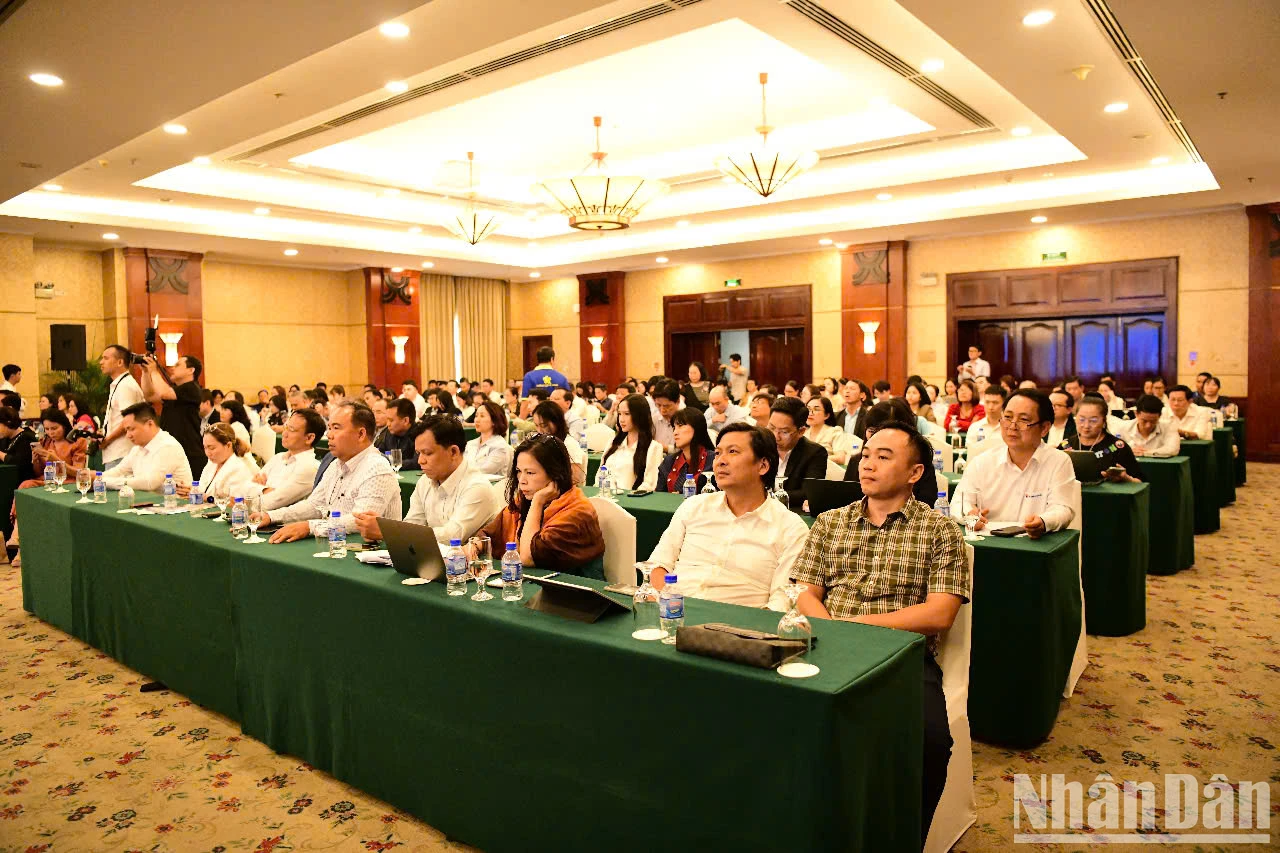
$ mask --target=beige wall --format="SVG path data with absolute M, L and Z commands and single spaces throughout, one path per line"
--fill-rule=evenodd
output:
M 572 380 L 577 380 L 580 370 L 578 296 L 578 281 L 575 276 L 538 282 L 512 283 L 509 288 L 507 347 L 507 375 L 502 379 L 517 378 L 523 376 L 523 336 L 551 334 L 557 355 L 556 363 L 559 370 Z
M 1046 228 L 1027 231 L 909 242 L 907 255 L 908 287 L 908 370 L 938 382 L 960 358 L 946 352 L 946 274 L 1039 266 L 1041 253 L 1067 251 L 1069 263 L 1093 263 L 1175 256 L 1178 260 L 1177 368 L 1179 381 L 1192 385 L 1196 372 L 1207 369 L 1222 378 L 1224 394 L 1247 395 L 1248 334 L 1247 225 L 1243 209 L 1215 213 Z M 938 285 L 926 287 L 918 284 L 921 273 L 937 273 Z M 1187 353 L 1198 350 L 1199 361 L 1192 367 Z
M 51 350 L 49 327 L 54 324 L 81 324 L 85 325 L 86 357 L 92 362 L 105 346 L 116 341 L 107 339 L 104 317 L 103 253 L 84 250 L 36 247 L 33 252 L 33 275 L 35 281 L 55 283 L 54 299 L 35 299 L 38 355 L 39 363 L 45 369 L 50 362 Z
M 31 237 L 23 235 L 0 234 L 0 364 L 15 363 L 24 369 L 23 378 L 16 388 L 24 397 L 35 398 L 39 393 L 38 381 L 42 366 L 38 358 L 38 339 L 36 309 L 33 286 L 36 279 L 34 272 L 33 243 Z

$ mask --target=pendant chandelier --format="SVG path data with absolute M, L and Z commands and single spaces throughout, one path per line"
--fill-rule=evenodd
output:
M 605 231 L 625 229 L 645 205 L 658 196 L 668 191 L 667 185 L 661 181 L 635 176 L 614 176 L 605 172 L 606 153 L 600 150 L 600 137 L 601 117 L 595 116 L 596 149 L 591 155 L 592 161 L 583 172 L 574 177 L 550 179 L 538 184 L 537 188 L 557 207 L 568 216 L 570 227 L 582 230 Z
M 455 236 L 474 246 L 496 231 L 500 221 L 499 215 L 476 206 L 476 194 L 474 190 L 474 152 L 467 152 L 468 166 L 468 186 L 467 201 L 463 208 L 443 220 L 442 225 Z
M 716 161 L 717 169 L 765 198 L 770 196 L 793 178 L 813 167 L 820 157 L 813 151 L 782 151 L 770 148 L 768 144 L 768 135 L 775 129 L 768 125 L 766 110 L 766 88 L 769 74 L 761 72 L 759 76 L 761 88 L 761 125 L 755 129 L 762 137 L 761 147 L 753 150 L 729 153 L 718 157 Z

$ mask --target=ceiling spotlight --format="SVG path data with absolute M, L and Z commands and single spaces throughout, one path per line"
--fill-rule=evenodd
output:
M 1166 156 L 1159 156 L 1151 159 L 1150 163 L 1154 166 L 1164 165 L 1170 162 L 1170 158 Z
M 537 271 L 532 271 L 528 273 L 530 278 L 536 279 L 541 277 L 541 273 Z
M 393 273 L 401 273 L 404 271 L 403 267 L 392 267 L 390 271 Z
M 53 183 L 43 184 L 42 189 L 51 192 L 59 192 L 63 190 L 63 186 Z
M 1056 174 L 1053 171 L 1043 172 L 1043 177 L 1052 177 Z
M 183 125 L 175 123 L 168 123 L 163 126 L 164 132 L 174 135 L 184 135 L 188 132 L 187 128 Z
M 403 93 L 409 90 L 408 82 L 396 80 L 387 82 L 384 86 L 384 89 L 389 92 L 395 94 Z
M 380 25 L 379 30 L 381 34 L 389 38 L 404 38 L 408 36 L 410 32 L 410 28 L 406 25 L 402 23 L 394 21 L 390 21 Z
M 944 69 L 944 62 L 939 59 L 926 59 L 921 65 L 921 70 L 925 73 L 935 73 Z
M 417 234 L 422 232 L 422 228 L 419 226 L 412 226 L 408 228 L 408 232 L 413 234 Z
M 886 201 L 890 200 L 894 197 L 891 193 L 883 192 L 876 195 L 877 200 Z
M 525 218 L 531 220 L 535 220 L 539 216 L 537 209 L 529 209 L 525 214 Z
M 690 226 L 690 221 L 686 220 L 680 220 L 675 223 L 677 228 L 686 228 Z
M 819 240 L 819 245 L 824 246 L 828 246 L 832 245 L 834 241 L 829 238 L 823 238 Z
M 1128 104 L 1124 102 L 1114 102 L 1106 105 L 1104 108 L 1104 112 L 1112 114 L 1122 113 L 1128 109 Z
M 197 165 L 207 165 L 211 163 L 211 158 L 204 156 L 198 156 L 193 158 L 192 162 Z
M 398 195 L 401 191 L 397 188 L 392 187 L 390 188 L 385 188 L 382 194 L 390 196 Z
M 842 242 L 843 243 L 836 243 L 835 245 L 838 250 L 843 250 L 848 248 L 850 244 Z
M 1031 218 L 1030 222 L 1037 224 L 1042 224 L 1047 222 L 1047 217 L 1043 215 L 1036 215 Z
M 283 254 L 290 257 L 298 255 L 298 250 L 294 248 L 291 248 L 283 250 Z
M 430 261 L 425 261 L 420 265 L 424 268 L 429 269 L 434 267 L 434 263 Z
M 1018 137 L 1022 137 L 1030 135 L 1032 131 L 1029 127 L 1023 126 L 1015 126 L 1010 131 L 1011 135 Z
M 663 264 L 667 263 L 669 259 L 665 256 L 659 256 L 655 258 L 655 263 Z
M 1036 10 L 1029 13 L 1023 17 L 1022 22 L 1025 26 L 1032 27 L 1039 27 L 1052 21 L 1055 17 L 1055 12 L 1048 10 Z
M 55 75 L 47 73 L 34 73 L 28 76 L 31 81 L 39 85 L 49 87 L 55 87 L 63 85 L 63 79 Z
M 253 209 L 253 213 L 257 215 L 264 216 L 269 215 L 271 212 L 270 208 L 266 207 L 257 207 Z
M 115 240 L 119 239 L 119 234 L 112 232 L 107 232 L 102 234 L 102 239 L 107 240 Z
M 534 241 L 530 241 L 526 244 L 528 249 L 536 249 L 538 244 Z

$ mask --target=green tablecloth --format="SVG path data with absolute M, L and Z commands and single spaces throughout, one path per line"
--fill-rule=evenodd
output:
M 1162 458 L 1139 456 L 1138 460 L 1143 479 L 1150 484 L 1149 502 L 1150 533 L 1148 574 L 1170 575 L 1189 567 L 1195 563 L 1194 522 L 1194 501 L 1190 460 L 1185 456 Z
M 824 622 L 816 626 L 818 677 L 796 683 L 763 671 L 677 653 L 672 647 L 631 640 L 629 616 L 610 616 L 593 625 L 561 620 L 497 599 L 483 603 L 447 597 L 441 584 L 405 588 L 394 570 L 313 558 L 314 540 L 277 546 L 244 544 L 231 538 L 225 524 L 186 517 L 119 515 L 114 505 L 76 505 L 77 494 L 53 495 L 33 488 L 19 497 L 24 533 L 24 607 L 199 702 L 240 721 L 244 731 L 426 820 L 452 837 L 487 850 L 597 850 L 603 838 L 613 850 L 649 851 L 678 838 L 680 848 L 751 850 L 905 850 L 919 847 L 920 715 L 901 712 L 921 705 L 923 637 L 869 626 Z M 495 820 L 494 799 L 455 794 L 475 790 L 543 792 L 573 804 L 572 833 L 558 820 Z M 779 614 L 704 601 L 688 602 L 688 624 L 719 621 L 774 631 Z M 652 723 L 666 714 L 672 723 L 656 735 Z M 767 779 L 769 784 L 744 786 L 726 780 Z M 633 729 L 642 733 L 643 748 L 630 747 Z M 777 815 L 807 815 L 805 821 L 779 820 Z M 751 708 L 750 714 L 725 713 L 724 708 Z M 768 743 L 774 726 L 784 745 Z
M 0 463 L 0 531 L 6 541 L 12 532 L 12 528 L 9 511 L 12 506 L 13 496 L 19 482 L 18 475 L 18 465 Z
M 1213 444 L 1216 457 L 1217 481 L 1219 488 L 1219 498 L 1220 506 L 1226 506 L 1236 500 L 1236 479 L 1233 453 L 1234 431 L 1228 427 L 1213 429 Z
M 1234 462 L 1235 480 L 1237 486 L 1245 485 L 1247 481 L 1246 448 L 1246 419 L 1238 418 L 1227 422 L 1227 426 L 1233 430 L 1237 451 Z
M 594 484 L 596 475 L 600 466 L 603 454 L 601 453 L 589 453 L 588 458 L 586 476 L 586 484 L 590 485 Z
M 1150 516 L 1149 483 L 1106 483 L 1082 487 L 1082 526 L 1081 563 L 1087 633 L 1107 636 L 1124 636 L 1142 630 L 1145 626 L 1146 575 L 1150 558 L 1149 541 L 1152 534 Z
M 1213 442 L 1190 439 L 1182 439 L 1180 454 L 1189 458 L 1191 465 L 1191 476 L 1193 491 L 1194 534 L 1205 534 L 1215 532 L 1220 528 L 1220 488 L 1218 482 L 1218 468 Z

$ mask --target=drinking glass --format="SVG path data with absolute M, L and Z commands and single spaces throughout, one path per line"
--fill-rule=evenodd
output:
M 313 534 L 316 541 L 318 550 L 313 556 L 327 558 L 329 557 L 328 534 L 328 520 L 330 516 L 328 504 L 316 503 L 320 517 L 317 521 Z
M 470 544 L 472 551 L 470 562 L 471 572 L 477 583 L 477 592 L 470 598 L 474 601 L 486 601 L 495 598 L 486 588 L 486 580 L 493 570 L 491 548 L 491 540 L 486 536 L 477 536 L 470 539 Z
M 77 471 L 76 480 L 76 486 L 82 497 L 75 503 L 90 503 L 93 501 L 86 495 L 92 487 L 94 476 L 93 472 L 87 468 L 83 468 Z
M 67 472 L 66 463 L 61 460 L 54 460 L 54 475 L 57 486 L 53 493 L 66 493 L 69 491 L 62 486 L 67 481 Z
M 247 515 L 247 524 L 251 535 L 243 541 L 247 544 L 258 544 L 267 540 L 257 535 L 257 531 L 260 524 L 260 516 L 262 500 L 260 494 L 252 494 L 245 497 L 244 503 Z
M 778 667 L 778 674 L 792 678 L 806 678 L 817 674 L 821 670 L 807 659 L 812 647 L 813 628 L 806 616 L 798 611 L 797 602 L 804 589 L 804 585 L 797 583 L 790 583 L 783 587 L 791 607 L 780 620 L 776 633 L 784 640 L 798 640 L 804 642 L 804 650 L 790 657 Z
M 633 639 L 645 641 L 661 640 L 667 632 L 661 628 L 658 590 L 651 585 L 650 577 L 651 572 L 662 568 L 657 564 L 645 561 L 635 564 L 635 568 L 641 575 L 642 580 L 633 597 Z
M 626 495 L 627 491 L 626 487 L 622 479 L 611 472 L 610 479 L 612 494 L 615 500 Z
M 785 507 L 789 508 L 789 495 L 783 485 L 783 481 L 780 477 L 775 483 L 775 489 L 770 493 L 770 497 L 780 502 Z
M 226 509 L 230 502 L 231 496 L 229 487 L 224 484 L 216 485 L 213 492 L 214 502 L 220 511 L 220 514 L 217 520 L 224 523 L 227 521 L 226 516 Z
M 979 539 L 976 532 L 980 517 L 980 512 L 982 508 L 982 500 L 981 489 L 966 489 L 962 494 L 962 500 L 965 505 L 960 508 L 962 513 L 966 530 L 965 539 L 971 541 Z
M 704 485 L 700 491 L 700 494 L 711 494 L 717 491 L 715 484 L 715 473 L 712 471 L 704 471 L 705 481 Z
M 399 479 L 399 473 L 403 464 L 403 452 L 399 449 L 393 449 L 386 452 L 386 456 L 392 468 L 397 474 L 397 479 Z

